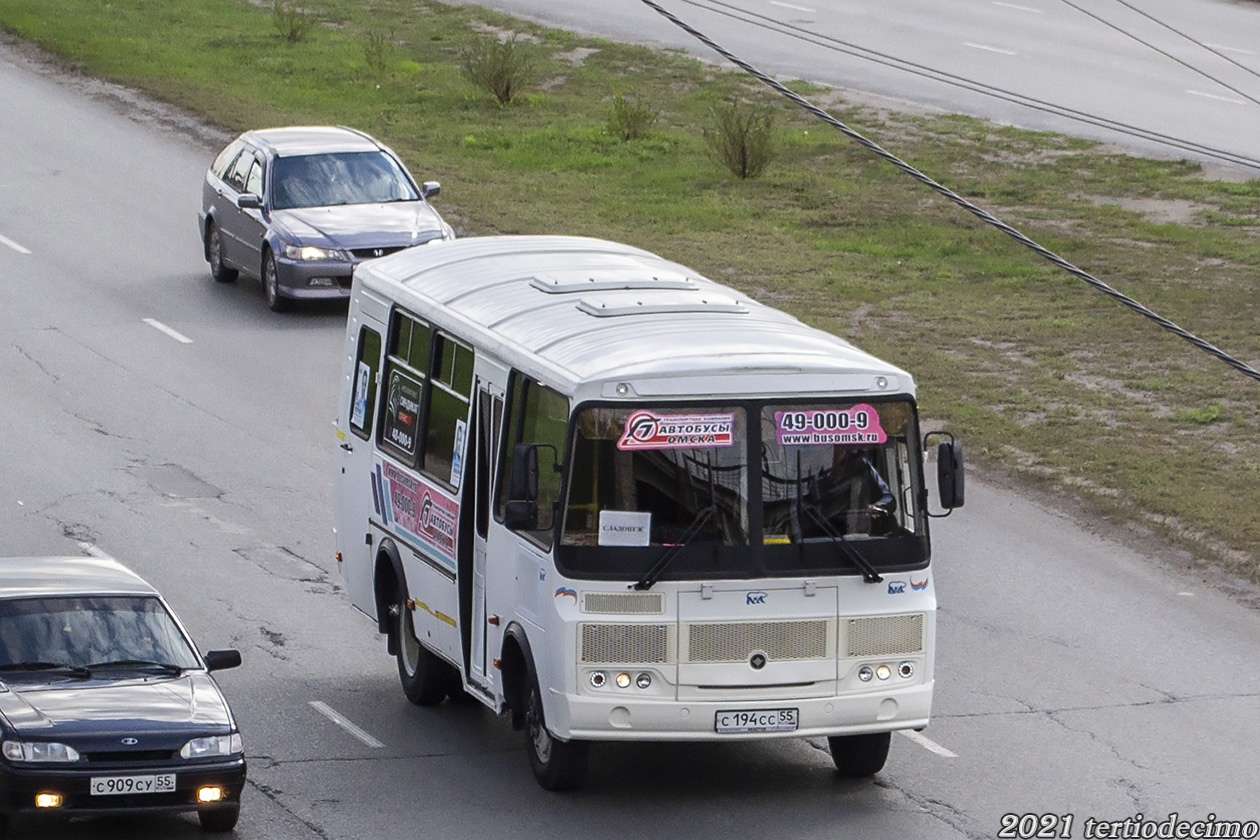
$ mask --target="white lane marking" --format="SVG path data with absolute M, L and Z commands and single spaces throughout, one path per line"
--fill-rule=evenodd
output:
M 992 5 L 1033 13 L 1041 14 L 1044 10 L 1008 3 L 993 1 Z
M 1193 90 L 1186 90 L 1187 94 L 1193 95 L 1233 104 L 1244 105 L 1248 103 L 1245 100 Z
M 345 718 L 322 701 L 309 701 L 309 705 L 327 717 L 334 723 L 339 726 L 371 748 L 384 748 L 384 744 Z
M 185 336 L 171 328 L 152 318 L 144 318 L 144 322 L 174 339 L 182 343 L 188 344 L 193 343 L 191 339 Z
M 770 0 L 770 5 L 772 5 L 788 9 L 809 13 L 816 13 L 816 9 L 795 5 L 777 0 Z
M 91 543 L 81 541 L 78 544 L 83 551 L 89 555 L 101 559 L 113 559 L 110 555 Z
M 1014 51 L 996 47 L 968 42 L 964 42 L 964 46 L 980 50 L 998 53 L 1005 55 L 1014 56 L 1018 54 Z
M 18 243 L 0 234 L 0 242 L 12 249 L 21 254 L 28 255 L 32 253 L 31 251 Z
M 1246 55 L 1257 55 L 1254 51 L 1242 48 L 1206 43 L 1203 46 L 1223 52 L 1231 52 Z
M 938 744 L 920 733 L 913 730 L 900 730 L 900 733 L 910 740 L 934 753 L 946 758 L 958 758 L 957 754 Z

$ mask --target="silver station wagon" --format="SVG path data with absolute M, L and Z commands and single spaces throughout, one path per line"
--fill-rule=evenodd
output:
M 232 283 L 240 274 L 260 279 L 269 306 L 274 312 L 289 308 L 297 299 L 332 299 L 348 297 L 354 264 L 363 260 L 383 256 L 405 248 L 455 237 L 454 231 L 428 202 L 441 191 L 434 180 L 418 186 L 395 152 L 367 134 L 349 127 L 275 127 L 244 132 L 217 155 L 205 176 L 198 222 L 205 256 L 215 280 Z

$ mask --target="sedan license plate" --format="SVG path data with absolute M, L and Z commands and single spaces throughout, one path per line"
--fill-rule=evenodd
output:
M 118 795 L 172 792 L 176 790 L 176 773 L 133 776 L 112 776 L 90 777 L 90 795 Z
M 720 733 L 782 732 L 798 730 L 798 708 L 786 709 L 752 710 L 733 710 L 717 711 L 715 717 L 715 731 Z

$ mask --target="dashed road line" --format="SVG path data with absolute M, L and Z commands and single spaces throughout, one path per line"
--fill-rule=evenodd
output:
M 1014 56 L 1018 54 L 1011 50 L 980 44 L 969 42 L 964 42 L 964 46 L 984 51 L 992 52 L 1010 56 Z
M 21 254 L 28 255 L 32 253 L 31 251 L 13 240 L 0 234 L 0 242 L 6 246 Z
M 930 739 L 918 732 L 913 730 L 900 730 L 900 733 L 910 740 L 930 751 L 939 755 L 945 758 L 958 758 L 957 754 Z
M 1248 103 L 1244 100 L 1190 89 L 1185 92 L 1188 94 L 1207 98 L 1232 104 L 1245 105 Z
M 193 343 L 191 339 L 185 336 L 173 329 L 152 318 L 146 318 L 142 320 L 147 324 L 160 331 L 172 338 L 182 343 L 189 344 Z
M 384 748 L 384 744 L 321 701 L 308 701 L 310 705 L 337 725 L 371 748 Z

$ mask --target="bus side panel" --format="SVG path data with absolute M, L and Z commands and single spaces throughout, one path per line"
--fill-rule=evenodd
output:
M 413 622 L 417 638 L 426 646 L 453 664 L 462 663 L 462 651 L 458 627 L 458 593 L 455 580 L 432 565 L 412 551 L 406 551 L 402 559 L 409 597 L 414 603 Z
M 357 388 L 363 387 L 364 363 L 379 372 L 383 364 L 383 353 L 377 353 L 375 359 L 366 359 L 359 345 L 367 330 L 384 339 L 389 304 L 356 288 L 349 309 L 336 420 L 337 452 L 334 463 L 334 525 L 336 550 L 341 561 L 341 572 L 352 605 L 375 620 L 377 613 L 373 589 L 374 548 L 368 541 L 369 521 L 373 513 L 373 476 L 372 440 L 361 437 L 352 426 Z

